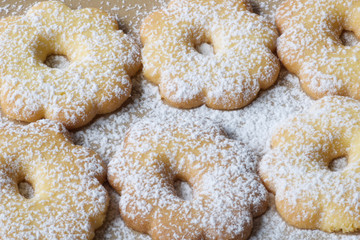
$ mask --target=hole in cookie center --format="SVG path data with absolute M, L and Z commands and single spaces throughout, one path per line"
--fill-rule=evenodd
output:
M 346 157 L 340 157 L 335 159 L 330 162 L 328 168 L 332 171 L 334 172 L 343 170 L 347 165 L 348 164 L 347 159 Z
M 179 180 L 177 180 L 176 182 L 175 180 L 174 186 L 176 193 L 177 196 L 182 199 L 185 200 L 189 201 L 192 200 L 193 192 L 191 187 L 187 182 Z
M 354 46 L 358 44 L 359 42 L 358 38 L 356 36 L 352 31 L 347 31 L 345 29 L 342 33 L 341 32 L 340 39 L 343 45 L 346 46 Z
M 52 55 L 48 55 L 44 63 L 46 65 L 51 68 L 63 69 L 67 68 L 70 64 L 70 62 L 66 56 L 65 55 L 61 55 L 51 54 Z
M 209 43 L 203 43 L 196 45 L 195 48 L 197 52 L 203 55 L 207 56 L 211 56 L 215 54 L 213 45 Z
M 31 184 L 24 180 L 22 181 L 18 184 L 18 188 L 20 195 L 22 195 L 24 198 L 29 199 L 33 198 L 34 196 L 34 190 Z

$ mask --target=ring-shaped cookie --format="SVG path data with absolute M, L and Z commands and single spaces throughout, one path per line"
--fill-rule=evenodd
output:
M 108 202 L 107 192 L 101 184 L 106 178 L 106 171 L 101 159 L 93 152 L 83 147 L 72 144 L 67 137 L 68 133 L 62 125 L 46 120 L 41 120 L 26 126 L 16 126 L 12 124 L 0 123 L 0 233 L 1 239 L 92 239 L 96 228 L 100 227 L 105 219 Z M 29 199 L 20 194 L 18 184 L 23 181 L 30 183 L 34 190 L 34 196 Z
M 120 203 L 121 216 L 127 225 L 138 231 L 150 234 L 155 239 L 246 239 L 251 232 L 253 217 L 262 214 L 267 208 L 267 192 L 256 173 L 256 162 L 253 154 L 245 147 L 236 141 L 226 138 L 218 127 L 207 121 L 198 121 L 194 123 L 183 121 L 173 121 L 169 123 L 145 121 L 134 126 L 127 134 L 123 145 L 109 164 L 108 177 L 110 184 L 121 194 Z M 193 189 L 193 197 L 189 202 L 176 196 L 173 184 L 178 179 L 187 181 Z
M 275 132 L 272 138 L 272 150 L 264 156 L 260 163 L 260 175 L 266 185 L 275 195 L 276 207 L 282 217 L 290 224 L 300 228 L 319 229 L 329 232 L 339 231 L 350 232 L 360 230 L 360 107 L 360 103 L 350 98 L 344 97 L 325 97 L 316 102 L 310 110 L 290 120 Z M 332 160 L 347 156 L 347 166 L 334 172 L 329 166 Z
M 360 56 L 360 45 L 344 46 L 339 38 L 344 30 L 353 31 L 358 38 L 360 37 L 360 29 L 359 25 L 360 17 L 360 2 L 356 0 L 339 0 L 335 1 L 323 0 L 286 0 L 281 5 L 277 11 L 276 18 L 276 23 L 282 34 L 279 39 L 277 52 L 280 59 L 287 69 L 298 76 L 302 87 L 307 94 L 313 98 L 317 99 L 327 95 L 336 95 L 349 96 L 360 100 L 360 66 L 359 62 Z
M 180 108 L 190 108 L 197 107 L 203 104 L 215 109 L 235 109 L 243 107 L 250 103 L 257 95 L 260 89 L 267 89 L 276 81 L 280 67 L 277 57 L 271 52 L 275 50 L 278 34 L 276 28 L 260 16 L 250 12 L 248 5 L 245 0 L 174 0 L 169 3 L 168 8 L 154 12 L 145 19 L 141 27 L 141 39 L 144 46 L 142 52 L 144 69 L 144 76 L 150 81 L 159 85 L 160 94 L 170 105 Z M 211 43 L 215 52 L 212 56 L 200 54 L 195 48 L 203 43 Z
M 97 114 L 109 113 L 116 109 L 130 96 L 131 84 L 130 76 L 134 75 L 140 67 L 140 50 L 136 43 L 119 29 L 117 21 L 107 13 L 99 9 L 89 8 L 78 10 L 72 10 L 60 2 L 52 1 L 45 1 L 34 5 L 24 16 L 3 18 L 0 22 L 0 102 L 2 110 L 10 117 L 19 120 L 30 122 L 35 121 L 43 117 L 61 122 L 68 128 L 77 128 L 86 124 Z M 51 68 L 44 64 L 46 57 L 53 54 L 64 55 L 69 59 L 70 64 L 66 69 Z

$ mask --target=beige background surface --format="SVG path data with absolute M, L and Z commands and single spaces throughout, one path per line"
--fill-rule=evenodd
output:
M 269 140 L 274 127 L 289 116 L 297 114 L 310 105 L 312 100 L 303 93 L 298 83 L 298 79 L 283 69 L 275 86 L 266 91 L 261 92 L 258 98 L 246 108 L 240 110 L 224 112 L 210 109 L 203 106 L 192 110 L 180 110 L 172 108 L 162 102 L 157 87 L 147 82 L 140 73 L 133 79 L 134 86 L 132 96 L 123 107 L 111 114 L 98 117 L 89 125 L 72 133 L 75 143 L 95 149 L 107 163 L 115 152 L 117 147 L 121 142 L 129 126 L 145 117 L 154 118 L 160 115 L 179 116 L 186 118 L 199 117 L 207 117 L 219 123 L 231 137 L 245 143 L 257 153 L 259 158 L 270 149 Z M 167 0 L 114 0 L 110 1 L 74 0 L 65 0 L 67 4 L 73 8 L 86 7 L 95 7 L 103 9 L 118 17 L 120 28 L 138 39 L 138 30 L 142 19 L 151 11 L 162 6 L 166 6 Z M 254 228 L 250 239 L 295 239 L 358 239 L 357 235 L 330 234 L 319 231 L 299 230 L 287 225 L 277 213 L 272 201 L 270 209 L 262 216 L 254 220 Z M 106 222 L 96 233 L 96 239 L 151 239 L 146 235 L 136 233 L 125 226 L 118 213 L 118 205 L 119 195 L 106 185 L 112 200 Z M 0 16 L 8 16 L 24 13 L 28 7 L 37 0 L 0 0 Z M 250 0 L 255 12 L 262 15 L 270 21 L 274 20 L 275 9 L 282 0 Z M 9 121 L 4 117 L 2 121 Z

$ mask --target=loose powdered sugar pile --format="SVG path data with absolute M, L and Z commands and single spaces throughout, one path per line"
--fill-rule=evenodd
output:
M 61 55 L 50 55 L 45 61 L 44 63 L 49 67 L 53 68 L 64 69 L 68 67 L 70 63 L 68 59 L 65 56 Z
M 220 124 L 230 138 L 240 140 L 250 148 L 260 157 L 270 150 L 269 139 L 274 128 L 289 117 L 297 114 L 310 106 L 313 101 L 302 91 L 298 82 L 298 78 L 282 69 L 278 82 L 269 90 L 260 92 L 259 96 L 248 106 L 242 109 L 234 111 L 219 111 L 210 109 L 204 106 L 189 110 L 181 110 L 170 107 L 161 100 L 157 87 L 147 82 L 140 73 L 133 80 L 132 96 L 119 110 L 111 114 L 98 117 L 87 126 L 71 133 L 76 143 L 91 148 L 101 155 L 105 162 L 109 161 L 122 141 L 128 128 L 143 118 L 151 118 L 155 120 L 162 116 L 187 119 L 206 117 Z M 319 231 L 303 230 L 297 229 L 286 224 L 277 213 L 272 199 L 268 212 L 254 220 L 254 228 L 250 239 L 254 240 L 307 239 L 358 239 L 356 235 L 329 234 Z M 121 28 L 138 39 L 139 26 L 143 18 L 152 10 L 166 6 L 166 0 L 140 1 L 123 0 L 115 2 L 82 0 L 81 7 L 98 7 L 117 15 Z M 109 185 L 105 184 L 111 199 L 106 222 L 101 228 L 97 230 L 95 239 L 150 239 L 149 236 L 137 233 L 126 227 L 118 212 L 118 204 L 120 197 Z M 281 0 L 251 0 L 252 5 L 255 12 L 265 16 L 269 21 L 274 21 L 275 10 Z M 9 4 L 4 0 L 0 4 L 0 14 L 15 15 L 25 11 L 30 1 L 17 1 L 15 5 Z M 71 7 L 76 8 L 80 7 L 78 1 L 66 1 Z M 5 117 L 3 121 L 8 121 Z

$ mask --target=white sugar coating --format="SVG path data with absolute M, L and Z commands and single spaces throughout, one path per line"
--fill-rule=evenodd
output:
M 262 158 L 259 167 L 261 176 L 268 188 L 276 194 L 277 207 L 288 220 L 300 225 L 305 222 L 314 228 L 320 228 L 327 231 L 338 231 L 351 232 L 359 229 L 360 213 L 360 204 L 359 200 L 360 180 L 358 164 L 360 153 L 358 152 L 359 146 L 357 139 L 360 132 L 360 103 L 350 98 L 340 97 L 325 97 L 318 101 L 307 111 L 293 119 L 291 119 L 277 130 L 272 139 L 273 149 Z M 344 156 L 348 157 L 348 164 L 341 170 L 336 171 L 329 169 L 329 165 L 333 160 Z
M 245 109 L 227 112 L 212 110 L 204 106 L 196 109 L 186 111 L 172 108 L 162 103 L 156 86 L 150 84 L 140 76 L 135 80 L 134 85 L 135 90 L 132 95 L 132 101 L 118 112 L 98 119 L 91 125 L 80 131 L 75 132 L 73 136 L 78 143 L 95 149 L 102 157 L 105 161 L 109 161 L 118 147 L 124 139 L 125 133 L 132 124 L 140 120 L 145 116 L 154 119 L 161 116 L 172 116 L 187 119 L 191 119 L 195 117 L 207 117 L 220 124 L 225 130 L 231 138 L 240 140 L 250 147 L 261 156 L 264 153 L 269 150 L 269 142 L 272 130 L 277 125 L 288 117 L 304 110 L 312 101 L 301 91 L 297 78 L 290 74 L 282 71 L 280 81 L 274 88 L 262 93 L 258 99 Z M 115 235 L 119 238 L 124 237 L 126 239 L 150 239 L 142 235 L 139 236 L 128 230 L 125 232 L 123 228 L 117 229 L 117 226 L 123 227 L 123 223 L 120 219 L 120 214 L 116 211 L 110 211 L 113 220 L 105 226 L 111 236 Z M 258 239 L 278 239 L 282 236 L 283 232 L 274 232 L 274 235 L 269 235 L 265 232 L 260 232 Z M 288 231 L 296 231 L 303 232 L 287 225 L 282 222 L 284 229 Z M 278 225 L 279 218 L 272 222 L 271 215 L 265 215 L 270 223 Z M 96 239 L 102 239 L 103 235 L 99 234 Z M 324 239 L 328 236 L 324 234 Z
M 200 53 L 204 55 L 208 55 L 209 56 L 214 55 L 214 50 L 212 45 L 207 43 L 203 43 L 197 46 L 195 46 L 195 49 Z
M 259 98 L 247 107 L 236 111 L 217 111 L 202 107 L 192 110 L 178 110 L 170 107 L 162 102 L 157 88 L 143 79 L 141 75 L 137 76 L 133 81 L 133 87 L 132 96 L 122 108 L 112 114 L 99 117 L 91 124 L 77 131 L 72 134 L 77 143 L 91 148 L 98 152 L 105 161 L 109 161 L 124 138 L 125 133 L 131 125 L 146 116 L 155 118 L 162 115 L 187 118 L 204 116 L 220 123 L 231 138 L 238 139 L 245 143 L 261 156 L 269 150 L 269 142 L 272 130 L 289 116 L 297 114 L 310 106 L 313 101 L 301 90 L 296 77 L 283 71 L 278 81 L 273 88 L 260 93 Z M 286 224 L 276 211 L 273 201 L 271 207 L 264 215 L 254 220 L 254 228 L 250 240 L 296 240 L 300 239 L 313 240 L 354 240 L 359 238 L 355 235 L 330 234 L 319 231 L 303 230 L 297 229 Z M 65 2 L 73 8 L 97 7 L 108 11 L 116 15 L 122 29 L 137 37 L 139 42 L 138 32 L 141 20 L 148 15 L 150 11 L 166 6 L 166 0 L 143 1 L 131 0 L 123 0 L 114 2 L 104 1 L 83 0 L 77 1 L 71 0 Z M 99 240 L 106 239 L 118 239 L 131 240 L 136 239 L 151 240 L 147 235 L 139 234 L 126 227 L 119 214 L 118 207 L 119 195 L 106 184 L 106 188 L 110 194 L 110 204 L 106 222 L 96 233 L 95 239 Z M 274 22 L 275 10 L 282 0 L 251 0 L 254 11 Z M 0 14 L 13 15 L 18 15 L 24 12 L 29 4 L 30 0 L 19 0 L 14 4 L 10 4 L 5 0 L 0 0 Z M 8 121 L 5 116 L 0 121 Z
M 11 118 L 27 121 L 34 121 L 43 117 L 60 121 L 70 128 L 80 127 L 88 122 L 98 113 L 107 113 L 115 110 L 130 96 L 131 84 L 129 76 L 134 75 L 140 67 L 140 50 L 136 42 L 117 28 L 117 24 L 113 17 L 99 10 L 89 9 L 71 10 L 59 2 L 49 1 L 34 5 L 25 15 L 3 20 L 0 38 L 0 61 L 1 91 L 0 95 L 2 108 Z M 69 59 L 70 63 L 67 67 L 51 68 L 44 63 L 49 55 L 64 55 Z
M 46 63 L 44 64 L 52 68 L 64 69 L 68 67 L 70 64 L 70 63 L 66 57 L 62 55 L 50 55 L 50 57 L 49 55 L 44 63 Z
M 203 104 L 215 109 L 237 109 L 245 106 L 255 99 L 260 89 L 267 89 L 275 82 L 280 68 L 280 64 L 274 54 L 278 34 L 274 25 L 270 23 L 260 16 L 250 12 L 243 1 L 232 0 L 224 1 L 203 1 L 173 0 L 169 7 L 153 13 L 145 19 L 141 27 L 141 39 L 144 46 L 142 50 L 144 76 L 150 81 L 159 85 L 159 90 L 164 99 L 173 106 L 184 108 L 198 107 Z M 201 54 L 196 50 L 196 46 L 207 42 L 212 44 L 215 54 Z
M 360 36 L 358 29 L 358 19 L 360 16 L 360 6 L 358 1 L 354 0 L 291 0 L 283 2 L 277 13 L 277 24 L 282 34 L 278 41 L 278 55 L 287 69 L 292 72 L 298 75 L 302 83 L 304 90 L 311 96 L 315 98 L 319 98 L 326 95 L 336 95 L 349 96 L 359 100 L 360 79 L 358 74 L 359 68 L 358 60 L 360 57 L 360 48 L 353 36 L 345 36 L 345 42 L 341 34 L 345 31 L 353 31 L 355 35 Z
M 340 38 L 341 39 L 343 44 L 346 46 L 356 46 L 359 42 L 359 41 L 356 36 L 355 36 L 353 32 L 349 31 L 344 31 Z
M 255 101 L 248 107 L 241 110 L 233 111 L 224 111 L 212 110 L 204 106 L 196 109 L 186 110 L 181 110 L 168 106 L 162 102 L 156 87 L 145 81 L 141 75 L 134 79 L 134 86 L 135 90 L 132 94 L 132 98 L 126 106 L 119 111 L 106 117 L 101 117 L 91 125 L 80 131 L 74 133 L 75 139 L 80 143 L 93 148 L 108 162 L 116 150 L 116 146 L 120 145 L 126 132 L 131 125 L 130 124 L 138 121 L 145 116 L 154 119 L 164 116 L 169 116 L 180 117 L 187 119 L 206 117 L 220 124 L 231 138 L 240 140 L 256 152 L 263 154 L 268 150 L 271 131 L 280 121 L 285 119 L 289 116 L 301 111 L 312 102 L 300 88 L 297 78 L 283 70 L 280 74 L 280 80 L 276 87 L 261 93 L 257 101 Z
M 270 21 L 275 24 L 275 18 L 276 10 L 281 1 L 277 0 L 270 0 L 264 1 L 254 0 L 250 0 L 250 5 L 253 11 L 254 12 L 264 17 L 269 21 Z
M 281 217 L 276 210 L 274 200 L 274 198 L 271 194 L 271 207 L 262 217 L 255 219 L 254 226 L 253 235 L 248 239 L 253 240 L 297 240 L 301 239 L 308 240 L 354 240 L 360 239 L 358 234 L 331 234 L 327 233 L 317 230 L 309 230 L 299 229 L 289 226 Z
M 108 165 L 108 178 L 111 185 L 121 194 L 120 205 L 121 213 L 127 220 L 128 224 L 137 225 L 137 230 L 145 231 L 154 236 L 178 239 L 198 239 L 200 235 L 207 239 L 235 239 L 233 238 L 245 239 L 251 231 L 252 225 L 252 217 L 262 214 L 267 209 L 267 192 L 256 173 L 257 162 L 254 154 L 240 142 L 229 139 L 223 134 L 221 129 L 208 120 L 195 119 L 187 120 L 162 117 L 154 120 L 143 120 L 139 123 L 132 126 L 127 135 L 125 142 Z M 191 201 L 185 201 L 177 196 L 173 184 L 176 179 L 186 180 L 193 187 L 194 193 Z
M 105 188 L 100 184 L 105 180 L 106 172 L 100 158 L 86 148 L 74 145 L 68 140 L 68 133 L 62 125 L 46 120 L 41 120 L 26 126 L 21 126 L 5 121 L 0 123 L 0 184 L 0 221 L 1 225 L 0 234 L 3 239 L 91 239 L 94 235 L 94 230 L 100 226 L 105 217 L 108 203 L 108 198 Z
M 330 170 L 335 171 L 339 171 L 343 169 L 347 166 L 348 162 L 347 161 L 347 157 L 343 157 L 335 159 L 333 161 L 329 163 L 329 166 L 328 166 Z
M 96 231 L 95 239 L 100 240 L 115 240 L 119 239 L 130 240 L 141 239 L 152 240 L 148 235 L 138 233 L 127 227 L 121 218 L 119 212 L 119 205 L 120 197 L 118 193 L 112 189 L 110 185 L 106 182 L 105 187 L 110 195 L 110 202 L 107 217 L 104 224 L 100 229 Z
M 174 184 L 175 192 L 176 190 L 176 195 L 182 199 L 191 201 L 193 195 L 193 191 L 191 187 L 187 182 L 181 181 L 176 181 Z

